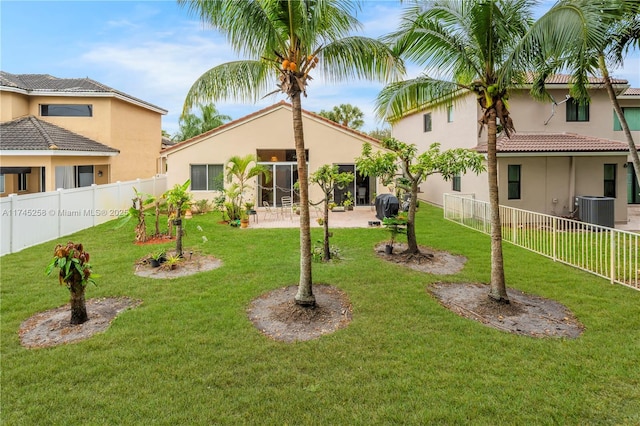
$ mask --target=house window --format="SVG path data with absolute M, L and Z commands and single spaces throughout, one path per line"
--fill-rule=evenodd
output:
M 432 130 L 432 126 L 431 113 L 428 113 L 423 115 L 423 124 L 424 132 L 429 132 Z
M 224 189 L 223 181 L 224 175 L 224 168 L 222 164 L 207 164 L 203 165 L 191 165 L 190 180 L 191 178 L 191 190 L 212 191 L 223 191 Z
M 17 175 L 18 179 L 18 191 L 27 191 L 28 189 L 27 174 L 25 173 L 20 173 Z
M 92 105 L 72 104 L 40 104 L 40 116 L 75 117 L 92 117 Z
M 447 108 L 447 122 L 450 123 L 454 121 L 453 106 L 454 105 L 449 105 Z
M 4 193 L 5 191 L 5 178 L 4 174 L 0 174 L 0 193 Z
M 622 110 L 626 121 L 630 131 L 640 131 L 640 107 L 623 107 Z M 613 111 L 614 119 L 614 131 L 621 131 L 622 129 L 621 124 L 615 111 Z
M 589 103 L 585 101 L 585 102 L 581 104 L 577 102 L 574 98 L 570 98 L 566 103 L 566 122 L 589 122 Z
M 604 164 L 604 196 L 609 197 L 616 198 L 616 180 L 617 164 Z
M 94 166 L 76 166 L 76 172 L 77 176 L 76 177 L 77 187 L 82 187 L 91 186 L 94 182 Z
M 508 199 L 521 199 L 521 165 L 508 165 Z
M 458 192 L 462 191 L 461 190 L 461 176 L 459 175 L 454 175 L 452 179 L 452 190 Z

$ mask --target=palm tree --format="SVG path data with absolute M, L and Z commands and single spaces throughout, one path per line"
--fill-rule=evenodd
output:
M 205 105 L 200 105 L 200 116 L 197 115 L 191 112 L 183 113 L 179 121 L 180 128 L 176 138 L 177 141 L 183 141 L 216 128 L 220 126 L 226 122 L 231 120 L 231 117 L 226 115 L 220 114 L 213 103 L 210 103 Z
M 512 53 L 517 51 L 532 21 L 531 14 L 532 0 L 447 0 L 430 2 L 425 6 L 416 4 L 405 11 L 398 31 L 389 35 L 388 39 L 401 56 L 429 69 L 438 70 L 445 78 L 433 78 L 425 74 L 413 79 L 392 84 L 384 88 L 378 96 L 376 109 L 379 116 L 393 122 L 399 120 L 406 111 L 414 111 L 429 106 L 444 108 L 466 93 L 473 92 L 483 113 L 480 121 L 482 126 L 488 128 L 488 150 L 487 163 L 489 194 L 491 210 L 491 278 L 489 298 L 501 303 L 508 303 L 503 266 L 502 240 L 497 177 L 496 138 L 499 122 L 507 138 L 515 131 L 508 107 L 509 90 L 521 84 L 524 80 L 527 64 Z
M 338 106 L 334 106 L 331 111 L 321 110 L 318 115 L 347 127 L 358 130 L 364 125 L 363 116 L 364 118 L 364 113 L 356 106 L 349 104 L 341 104 Z
M 359 23 L 353 15 L 360 7 L 359 2 L 338 0 L 216 0 L 212 1 L 192 0 L 177 0 L 180 4 L 185 5 L 204 22 L 225 34 L 232 49 L 251 58 L 222 64 L 207 71 L 193 84 L 186 97 L 184 109 L 188 110 L 194 103 L 220 99 L 257 100 L 273 87 L 279 87 L 273 93 L 281 92 L 291 100 L 293 128 L 299 180 L 301 209 L 300 220 L 300 277 L 295 302 L 306 307 L 316 305 L 312 290 L 311 248 L 307 167 L 302 119 L 301 95 L 307 96 L 307 86 L 316 67 L 320 68 L 324 77 L 329 81 L 361 78 L 389 81 L 404 69 L 385 43 L 368 38 L 349 35 L 350 31 L 359 28 Z
M 588 76 L 601 76 L 628 143 L 636 178 L 640 183 L 640 160 L 635 143 L 611 82 L 609 67 L 623 64 L 623 56 L 631 46 L 638 46 L 640 42 L 640 2 L 636 0 L 611 0 L 605 1 L 583 0 L 561 0 L 536 22 L 531 31 L 531 41 L 544 52 L 544 56 L 555 60 L 546 62 L 546 66 L 534 82 L 534 96 L 539 99 L 548 99 L 544 86 L 544 80 L 550 73 L 567 68 L 572 71 L 570 94 L 580 103 L 589 102 L 588 87 L 589 83 Z
M 246 181 L 264 173 L 264 179 L 265 183 L 268 183 L 270 179 L 270 168 L 263 165 L 258 164 L 256 156 L 250 154 L 244 157 L 236 156 L 231 157 L 227 162 L 226 170 L 227 172 L 227 180 L 230 184 L 234 178 L 238 181 L 238 188 L 240 191 L 239 204 L 240 208 L 243 204 L 244 196 L 244 191 L 250 188 Z

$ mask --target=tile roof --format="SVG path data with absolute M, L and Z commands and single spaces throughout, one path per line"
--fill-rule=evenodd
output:
M 76 93 L 80 94 L 95 93 L 108 93 L 120 96 L 136 103 L 141 103 L 152 108 L 167 112 L 162 108 L 112 88 L 89 78 L 60 78 L 45 74 L 12 74 L 4 71 L 0 71 L 0 86 L 23 90 L 30 93 L 45 92 Z
M 640 88 L 629 88 L 623 92 L 620 96 L 636 96 L 640 95 Z
M 192 138 L 175 144 L 162 150 L 162 152 L 170 151 L 179 148 L 225 129 L 227 129 L 273 110 L 283 107 L 291 109 L 292 105 L 284 101 L 281 101 L 277 103 L 222 125 Z M 381 141 L 367 134 L 335 122 L 319 115 L 313 112 L 302 109 L 303 115 L 306 115 L 332 126 L 343 130 L 368 140 L 371 142 L 379 145 Z
M 628 144 L 619 141 L 575 134 L 576 133 L 516 133 L 510 138 L 503 136 L 499 137 L 497 141 L 497 153 L 543 153 L 566 152 L 628 152 Z M 486 141 L 474 148 L 479 152 L 485 153 L 488 151 Z
M 26 116 L 8 122 L 0 123 L 0 149 L 13 151 L 22 150 L 50 150 L 69 151 L 92 152 L 119 153 L 120 151 L 98 142 L 39 119 L 33 116 Z
M 547 77 L 545 84 L 570 84 L 572 76 L 568 74 L 555 74 Z M 590 76 L 589 75 L 588 80 L 590 84 L 603 84 L 604 82 L 603 78 Z M 624 79 L 611 78 L 611 82 L 614 84 L 628 84 L 628 81 Z M 527 74 L 526 79 L 526 83 L 529 84 L 533 83 L 533 74 Z

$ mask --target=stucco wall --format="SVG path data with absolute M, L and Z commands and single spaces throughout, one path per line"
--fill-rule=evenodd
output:
M 29 103 L 25 96 L 15 93 L 4 91 L 0 91 L 0 122 L 6 122 L 29 114 Z
M 293 135 L 292 114 L 289 108 L 281 107 L 218 131 L 214 131 L 209 135 L 166 151 L 168 169 L 167 176 L 169 188 L 190 178 L 190 164 L 220 164 L 225 165 L 227 160 L 234 155 L 242 156 L 255 155 L 257 150 L 276 149 L 295 149 Z M 355 158 L 361 155 L 362 144 L 370 140 L 317 119 L 303 115 L 303 122 L 305 138 L 305 147 L 309 152 L 309 162 L 308 169 L 310 174 L 325 164 L 355 164 Z M 199 199 L 212 199 L 217 193 L 213 191 L 194 191 L 194 198 Z M 317 185 L 310 185 L 310 200 L 319 201 L 323 195 Z M 386 188 L 377 187 L 377 194 L 389 192 Z M 250 183 L 254 188 L 252 197 L 256 197 L 256 180 Z

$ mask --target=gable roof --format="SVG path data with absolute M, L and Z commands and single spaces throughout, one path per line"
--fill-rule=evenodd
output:
M 557 84 L 566 85 L 571 83 L 572 76 L 568 74 L 555 74 L 547 77 L 545 81 L 546 84 Z M 604 79 L 600 77 L 588 76 L 588 80 L 589 84 L 604 84 Z M 611 84 L 628 84 L 628 81 L 624 79 L 611 78 Z M 525 84 L 533 84 L 533 74 L 528 73 L 526 77 Z
M 622 142 L 613 140 L 581 135 L 566 132 L 564 133 L 517 133 L 512 135 L 511 138 L 504 136 L 499 137 L 496 142 L 497 154 L 517 153 L 524 154 L 538 153 L 542 154 L 557 153 L 567 153 L 571 152 L 578 153 L 601 152 L 625 154 L 628 150 L 628 145 Z M 479 152 L 487 153 L 487 143 L 485 142 L 473 148 Z
M 167 110 L 112 88 L 89 78 L 60 78 L 45 74 L 12 74 L 4 71 L 0 71 L 0 90 L 7 90 L 30 95 L 65 96 L 73 95 L 77 96 L 110 97 L 118 98 L 127 102 L 135 104 L 162 114 L 167 114 Z
M 99 155 L 108 156 L 117 155 L 120 151 L 88 138 L 69 131 L 60 127 L 32 116 L 26 116 L 8 122 L 0 123 L 0 149 L 6 156 L 10 150 L 16 155 L 27 155 L 26 151 L 39 151 L 42 155 L 45 151 L 53 155 Z
M 200 141 L 208 137 L 245 123 L 264 115 L 283 108 L 290 110 L 292 109 L 292 105 L 284 101 L 272 105 L 240 118 L 224 124 L 216 128 L 166 148 L 161 151 L 161 153 L 166 153 L 171 151 L 180 149 Z M 367 140 L 374 144 L 379 145 L 381 141 L 366 134 L 348 127 L 325 118 L 315 113 L 302 109 L 302 115 L 320 122 L 326 125 L 333 127 L 339 130 Z
M 619 97 L 632 96 L 640 96 L 640 88 L 628 88 L 620 95 L 619 96 Z

